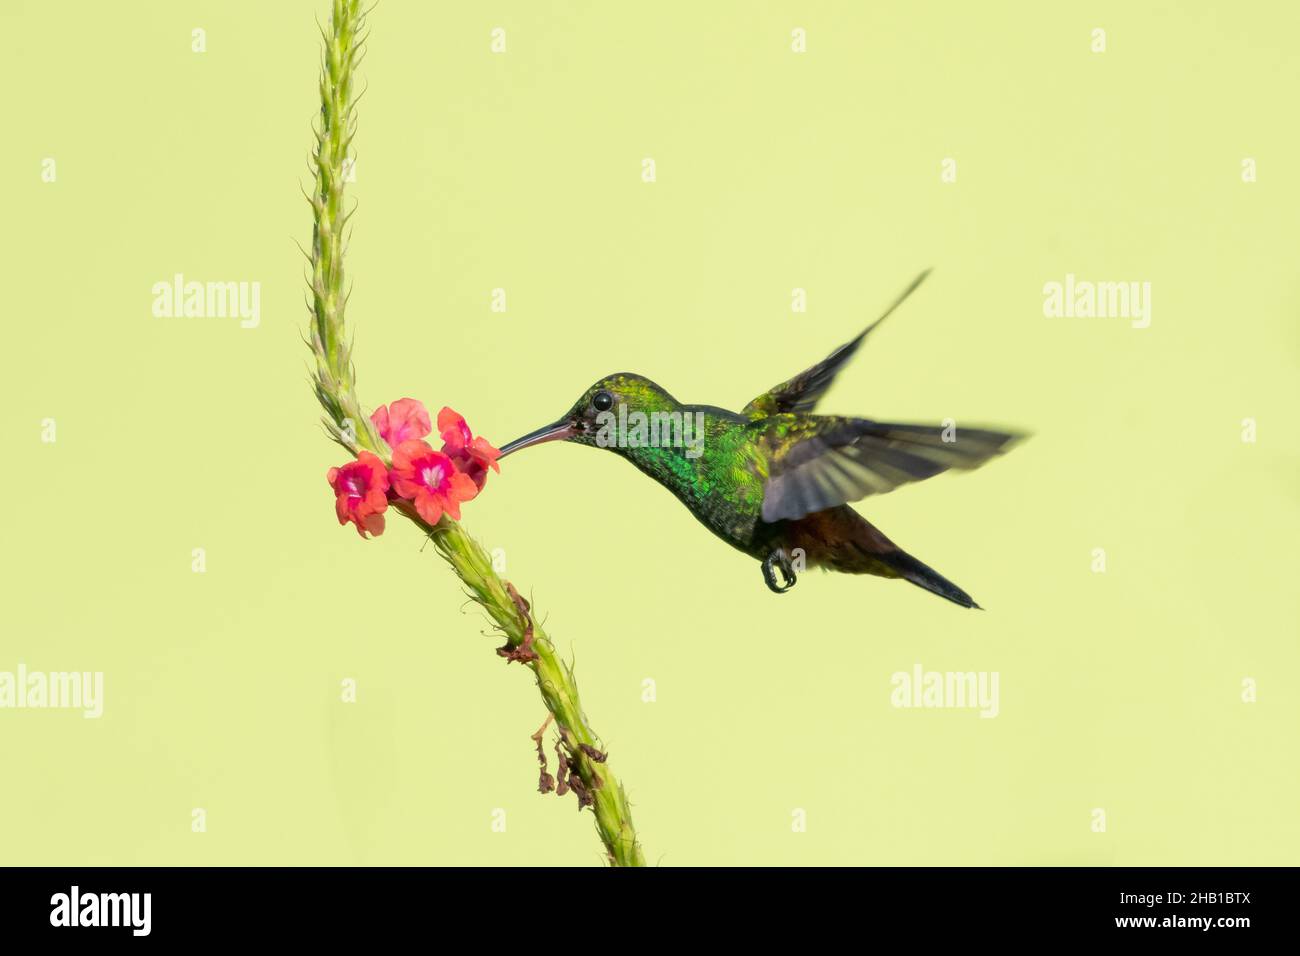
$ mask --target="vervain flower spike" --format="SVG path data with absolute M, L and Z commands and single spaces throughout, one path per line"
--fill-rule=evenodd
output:
M 343 262 L 348 214 L 343 211 L 344 171 L 355 131 L 354 76 L 363 49 L 364 21 L 360 0 L 332 0 L 332 17 L 322 34 L 325 45 L 320 85 L 321 109 L 312 164 L 316 182 L 310 199 L 314 225 L 310 255 L 311 319 L 308 341 L 315 357 L 314 390 L 323 409 L 326 432 L 357 459 L 327 473 L 340 523 L 352 523 L 363 537 L 383 532 L 386 509 L 402 514 L 423 530 L 506 640 L 496 652 L 508 662 L 519 662 L 531 670 L 556 731 L 556 774 L 549 773 L 542 730 L 531 736 L 542 765 L 538 784 L 540 792 L 574 793 L 580 809 L 591 807 L 610 864 L 644 866 L 645 860 L 634 830 L 627 799 L 582 711 L 572 668 L 562 662 L 527 600 L 493 570 L 490 556 L 459 524 L 460 505 L 478 496 L 490 470 L 497 471 L 499 452 L 484 439 L 474 436 L 458 413 L 444 407 L 437 420 L 440 451 L 424 439 L 433 433 L 428 413 L 418 401 L 403 398 L 365 417 L 355 390 L 355 375 L 344 320 L 347 299 Z

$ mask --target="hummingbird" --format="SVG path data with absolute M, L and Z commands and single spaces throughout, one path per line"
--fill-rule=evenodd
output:
M 812 567 L 905 580 L 965 608 L 980 608 L 967 592 L 901 549 L 848 504 L 949 470 L 968 471 L 1009 450 L 1024 434 L 985 428 L 893 423 L 864 418 L 814 414 L 815 406 L 866 338 L 914 292 L 930 272 L 926 270 L 866 329 L 818 363 L 755 398 L 738 413 L 717 406 L 683 404 L 652 380 L 635 373 L 616 373 L 598 380 L 556 421 L 503 445 L 501 457 L 544 442 L 561 441 L 604 448 L 625 458 L 672 493 L 717 537 L 760 562 L 764 580 L 771 591 L 781 594 L 795 585 L 798 570 Z

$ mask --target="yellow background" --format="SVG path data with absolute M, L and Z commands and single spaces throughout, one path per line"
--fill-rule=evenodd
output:
M 647 857 L 655 864 L 1295 864 L 1300 776 L 1296 763 L 1297 313 L 1297 11 L 1291 3 L 1036 4 L 436 4 L 387 0 L 374 13 L 360 112 L 350 324 L 366 407 L 407 395 L 456 408 L 497 445 L 552 419 L 604 373 L 643 372 L 684 400 L 738 407 L 855 333 L 924 266 L 936 272 L 841 377 L 824 408 L 874 417 L 1016 425 L 1036 437 L 977 474 L 940 478 L 858 506 L 900 544 L 971 592 L 988 610 L 968 613 L 904 583 L 810 573 L 784 598 L 766 591 L 757 564 L 715 540 L 670 496 L 613 455 L 560 444 L 520 453 L 464 512 L 468 528 L 495 549 L 576 665 L 585 708 L 628 788 Z M 323 436 L 308 381 L 301 255 L 309 236 L 307 165 L 323 2 L 149 2 L 130 6 L 6 0 L 0 180 L 4 182 L 3 582 L 0 670 L 103 670 L 106 714 L 0 710 L 0 863 L 374 863 L 591 864 L 602 860 L 589 815 L 538 793 L 530 739 L 544 714 L 527 672 L 503 664 L 449 571 L 403 522 L 370 543 L 336 524 L 324 472 L 343 457 Z M 1000 672 L 1001 716 L 891 708 L 890 674 L 922 667 Z M 180 272 L 188 279 L 261 282 L 261 322 L 153 317 L 151 286 Z M 1152 282 L 1152 321 L 1044 318 L 1042 285 L 1065 278 Z M 495 26 L 507 29 L 507 53 L 488 51 Z M 339 702 L 343 679 L 358 681 L 358 703 Z M 939 181 L 944 157 L 958 160 L 957 183 Z M 1258 183 L 1242 183 L 1242 158 L 1257 159 Z M 794 287 L 808 290 L 807 314 L 790 311 Z M 790 52 L 793 28 L 807 29 L 807 53 Z M 495 287 L 508 291 L 505 315 L 488 308 Z M 1094 26 L 1107 30 L 1107 52 L 1090 52 Z M 194 807 L 207 810 L 207 833 L 190 832 Z M 207 53 L 190 52 L 193 28 L 206 29 Z M 57 419 L 57 443 L 40 442 L 45 417 Z M 641 182 L 642 158 L 656 160 L 658 182 Z M 1241 441 L 1242 419 L 1258 421 L 1258 442 Z M 1258 681 L 1258 702 L 1241 702 L 1244 678 Z M 57 160 L 57 182 L 40 181 L 44 157 Z

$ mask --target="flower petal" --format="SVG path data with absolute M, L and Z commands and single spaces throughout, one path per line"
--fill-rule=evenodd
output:
M 468 474 L 458 471 L 451 478 L 449 484 L 449 497 L 458 501 L 468 501 L 477 496 L 479 489 L 474 480 Z
M 387 441 L 390 433 L 389 414 L 387 406 L 379 406 L 370 416 L 371 421 L 382 438 Z
M 443 514 L 443 506 L 437 497 L 425 490 L 418 495 L 415 500 L 416 511 L 424 521 L 431 525 L 437 524 Z
M 429 414 L 421 402 L 410 398 L 404 398 L 392 403 L 389 407 L 391 429 L 394 437 L 399 443 L 403 441 L 422 438 L 430 434 L 431 426 Z

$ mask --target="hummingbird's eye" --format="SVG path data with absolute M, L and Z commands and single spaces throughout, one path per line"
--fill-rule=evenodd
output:
M 613 397 L 608 391 L 600 391 L 593 396 L 592 403 L 595 410 L 599 412 L 609 411 L 613 404 Z

